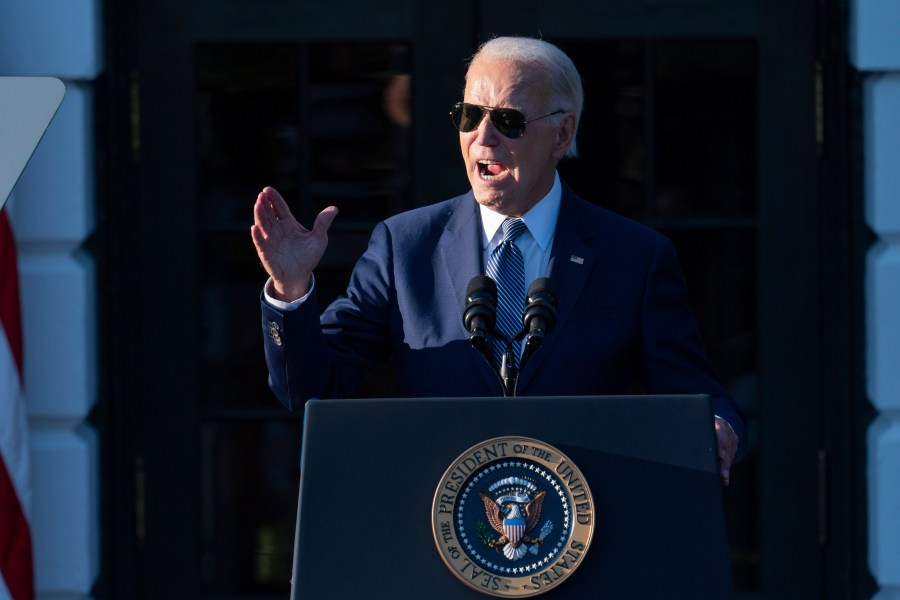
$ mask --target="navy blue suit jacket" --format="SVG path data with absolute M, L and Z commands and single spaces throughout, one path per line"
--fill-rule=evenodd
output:
M 393 355 L 401 394 L 408 397 L 475 396 L 502 395 L 500 382 L 481 356 L 471 347 L 462 320 L 467 286 L 472 277 L 484 273 L 481 222 L 477 203 L 471 193 L 394 216 L 376 226 L 366 251 L 353 270 L 347 293 L 329 306 L 319 318 L 315 292 L 295 311 L 281 312 L 262 300 L 265 349 L 272 390 L 287 408 L 298 411 L 310 397 L 347 397 L 367 373 Z M 712 396 L 716 414 L 727 419 L 741 439 L 741 455 L 745 441 L 742 419 L 707 360 L 693 315 L 688 306 L 682 273 L 670 240 L 651 229 L 582 200 L 565 185 L 547 274 L 558 287 L 558 324 L 519 374 L 518 395 L 542 396 L 623 394 L 639 389 L 644 393 L 704 393 Z

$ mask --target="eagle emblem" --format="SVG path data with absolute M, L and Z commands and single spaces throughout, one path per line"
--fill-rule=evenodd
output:
M 546 496 L 546 490 L 539 489 L 533 481 L 522 477 L 508 477 L 495 482 L 479 494 L 484 504 L 486 518 L 493 530 L 500 535 L 499 539 L 489 535 L 483 536 L 482 541 L 486 546 L 500 552 L 510 561 L 517 561 L 528 553 L 537 554 L 537 547 L 552 529 L 552 522 L 546 521 L 538 537 L 531 537 L 531 532 L 536 528 L 541 517 L 542 505 Z
M 490 596 L 523 599 L 555 588 L 582 563 L 593 534 L 595 520 L 592 496 L 582 474 L 567 456 L 554 447 L 533 438 L 504 436 L 489 439 L 474 445 L 460 455 L 445 472 L 437 487 L 432 505 L 432 531 L 441 558 L 454 575 L 469 588 Z

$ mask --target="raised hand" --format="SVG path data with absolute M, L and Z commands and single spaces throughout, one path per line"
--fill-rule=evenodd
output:
M 308 293 L 312 272 L 318 265 L 327 246 L 328 240 L 327 232 L 339 209 L 333 206 L 328 207 L 319 213 L 311 230 L 304 227 L 295 219 L 281 195 L 273 188 L 267 187 L 258 195 L 254 208 L 254 223 L 251 227 L 251 236 L 262 265 L 272 278 L 275 297 L 280 300 L 291 301 L 299 298 Z

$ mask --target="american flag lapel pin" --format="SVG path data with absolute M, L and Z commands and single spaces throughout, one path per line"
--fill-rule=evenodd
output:
M 581 257 L 575 255 L 571 255 L 570 257 L 570 261 L 575 263 L 581 265 L 584 263 L 584 259 Z

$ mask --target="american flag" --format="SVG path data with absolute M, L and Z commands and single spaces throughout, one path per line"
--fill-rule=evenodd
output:
M 0 210 L 0 600 L 34 600 L 33 562 L 29 521 L 30 494 L 29 475 L 29 453 L 22 378 L 22 334 L 20 316 L 17 262 L 13 233 L 5 210 Z

